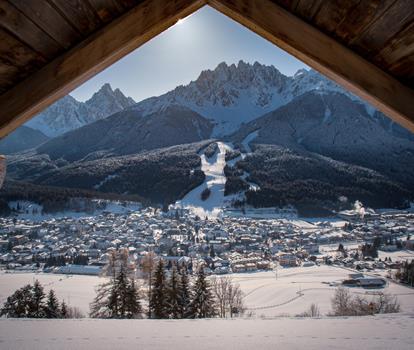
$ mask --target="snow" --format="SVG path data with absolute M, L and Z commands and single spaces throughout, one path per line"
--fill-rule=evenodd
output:
M 101 350 L 110 349 L 143 349 L 148 350 L 175 349 L 186 350 L 201 349 L 232 349 L 245 350 L 258 349 L 265 350 L 284 349 L 288 350 L 299 349 L 317 350 L 324 349 L 350 349 L 379 350 L 386 349 L 411 350 L 414 339 L 414 315 L 382 315 L 370 317 L 324 318 L 311 319 L 307 318 L 245 319 L 223 320 L 216 319 L 186 320 L 99 320 L 90 319 L 68 320 L 0 319 L 0 344 L 3 349 L 37 350 L 54 349 L 68 350 L 77 349 Z
M 176 203 L 175 207 L 184 207 L 189 209 L 197 215 L 204 218 L 206 216 L 214 218 L 220 215 L 225 204 L 224 189 L 226 178 L 224 174 L 225 160 L 225 155 L 226 151 L 231 149 L 229 145 L 222 142 L 217 142 L 218 146 L 218 150 L 211 158 L 207 158 L 203 152 L 200 156 L 201 158 L 201 169 L 204 173 L 206 177 L 204 183 L 199 186 L 188 193 L 186 196 Z M 201 198 L 201 193 L 207 188 L 209 188 L 211 192 L 210 196 L 203 202 Z
M 118 177 L 120 176 L 116 174 L 111 174 L 109 175 L 104 179 L 100 182 L 94 186 L 94 189 L 98 189 L 106 183 L 113 179 L 117 178 Z
M 126 202 L 102 200 L 93 200 L 98 203 L 106 203 L 104 209 L 97 209 L 92 212 L 68 210 L 54 213 L 43 213 L 42 215 L 43 206 L 29 201 L 18 200 L 20 201 L 9 201 L 10 209 L 17 210 L 18 205 L 20 209 L 17 214 L 17 218 L 34 221 L 41 221 L 56 218 L 61 218 L 66 217 L 77 218 L 95 216 L 99 215 L 106 211 L 118 214 L 126 213 L 130 211 L 139 211 L 142 207 L 141 203 L 133 202 Z
M 252 349 L 273 349 L 282 347 L 286 349 L 348 349 L 354 347 L 369 349 L 411 349 L 414 341 L 414 290 L 398 284 L 390 282 L 383 290 L 397 296 L 402 306 L 402 313 L 361 317 L 329 317 L 325 314 L 330 311 L 330 301 L 335 289 L 334 285 L 346 277 L 352 271 L 342 268 L 323 265 L 319 266 L 288 268 L 279 268 L 274 271 L 230 275 L 241 287 L 246 296 L 246 304 L 250 315 L 240 319 L 172 320 L 97 320 L 93 319 L 67 320 L 0 319 L 0 349 L 112 349 L 117 348 L 168 349 Z M 73 276 L 49 274 L 19 273 L 8 273 L 0 272 L 0 298 L 1 302 L 16 289 L 37 279 L 44 285 L 46 290 L 54 288 L 59 299 L 63 299 L 72 306 L 77 306 L 86 313 L 95 294 L 94 287 L 103 282 L 103 278 L 92 276 Z M 323 316 L 314 319 L 294 317 L 307 309 L 313 303 L 317 303 Z M 376 291 L 350 287 L 350 292 L 361 294 L 369 298 L 371 293 Z
M 258 134 L 258 130 L 257 130 L 253 132 L 249 134 L 248 134 L 242 142 L 242 144 L 244 148 L 245 149 L 247 154 L 253 153 L 250 147 L 250 142 L 257 138 Z
M 252 273 L 229 274 L 233 281 L 239 284 L 246 297 L 245 298 L 246 305 L 254 318 L 269 317 L 279 317 L 283 315 L 294 316 L 307 310 L 312 303 L 318 304 L 322 314 L 326 315 L 331 309 L 331 299 L 335 290 L 335 285 L 347 277 L 353 271 L 348 269 L 334 266 L 321 265 L 319 266 L 283 268 L 279 267 L 274 271 L 267 271 Z M 12 294 L 15 290 L 37 279 L 44 285 L 46 290 L 53 288 L 60 300 L 64 299 L 70 305 L 79 307 L 86 315 L 89 310 L 89 304 L 95 296 L 95 287 L 106 280 L 101 277 L 94 276 L 33 273 L 10 273 L 0 272 L 0 303 L 4 302 L 8 295 Z M 414 313 L 414 289 L 391 282 L 382 290 L 397 296 L 401 304 L 403 312 Z M 375 290 L 367 290 L 359 288 L 351 288 L 350 292 L 368 295 Z M 368 276 L 379 277 L 374 273 L 364 273 Z
M 60 301 L 64 299 L 67 304 L 78 307 L 86 314 L 89 310 L 89 304 L 92 302 L 95 295 L 95 287 L 105 281 L 105 279 L 96 276 L 74 275 L 53 274 L 41 273 L 28 273 L 24 272 L 20 273 L 10 273 L 0 272 L 0 303 L 3 304 L 7 297 L 19 288 L 23 287 L 25 284 L 32 283 L 37 279 L 45 288 L 45 290 L 54 289 Z

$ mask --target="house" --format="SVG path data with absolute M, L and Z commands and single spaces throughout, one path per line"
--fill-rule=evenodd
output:
M 67 265 L 65 266 L 59 267 L 59 268 L 55 270 L 55 273 L 67 274 L 86 275 L 90 275 L 99 276 L 101 272 L 102 268 L 100 266 L 82 265 Z
M 297 259 L 295 255 L 290 253 L 283 253 L 279 255 L 278 256 L 278 260 L 280 265 L 283 266 L 297 266 Z

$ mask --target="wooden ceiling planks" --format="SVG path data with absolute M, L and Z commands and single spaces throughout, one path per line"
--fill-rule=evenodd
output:
M 315 25 L 323 29 L 325 33 L 332 34 L 336 34 L 336 29 L 342 22 L 346 21 L 348 13 L 357 6 L 360 0 L 350 0 L 346 1 L 340 0 L 331 0 L 329 1 L 325 1 L 323 5 L 315 15 L 312 21 Z
M 13 86 L 16 81 L 20 81 L 27 75 L 32 73 L 45 64 L 46 60 L 36 52 L 5 30 L 0 28 L 0 91 L 5 91 L 8 87 Z
M 394 0 L 364 0 L 361 1 L 347 13 L 346 18 L 340 23 L 338 25 L 335 31 L 336 36 L 346 45 L 352 45 L 352 42 L 358 38 L 366 29 L 380 17 L 384 14 L 387 9 L 396 1 Z
M 395 2 L 378 18 L 366 29 L 362 35 L 352 42 L 352 47 L 366 58 L 371 58 L 380 52 L 392 39 L 397 34 L 408 25 L 414 21 L 414 0 L 400 0 Z
M 88 0 L 49 0 L 62 14 L 84 37 L 91 33 L 95 31 L 103 25 L 98 14 L 94 10 Z
M 46 0 L 9 0 L 13 5 L 26 15 L 26 17 L 35 23 L 45 32 L 63 47 L 68 49 L 81 40 L 81 36 L 63 16 Z
M 29 46 L 38 53 L 47 59 L 51 59 L 62 52 L 63 48 L 57 42 L 41 29 L 14 6 L 5 0 L 0 0 L 0 21 L 3 27 L 13 34 L 23 42 Z

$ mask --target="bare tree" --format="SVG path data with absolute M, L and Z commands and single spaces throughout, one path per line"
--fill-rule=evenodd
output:
M 372 315 L 378 313 L 395 313 L 400 312 L 400 305 L 396 297 L 382 292 L 375 294 L 371 300 L 368 299 L 359 295 L 351 296 L 350 292 L 343 287 L 339 287 L 336 291 L 333 299 L 332 300 L 332 307 L 333 311 L 331 315 L 338 316 L 355 316 Z
M 143 278 L 147 280 L 148 286 L 148 299 L 151 300 L 151 295 L 152 281 L 153 273 L 155 269 L 157 261 L 156 256 L 154 252 L 150 251 L 145 255 L 140 264 L 140 269 L 143 274 Z
M 211 280 L 211 284 L 213 293 L 218 307 L 219 316 L 223 318 L 228 316 L 232 317 L 236 314 L 241 314 L 245 311 L 244 302 L 244 296 L 241 290 L 239 285 L 233 283 L 231 278 L 227 277 L 216 277 L 214 276 Z
M 322 314 L 320 314 L 320 310 L 317 304 L 313 303 L 312 303 L 309 308 L 309 309 L 302 313 L 296 316 L 303 317 L 318 317 Z

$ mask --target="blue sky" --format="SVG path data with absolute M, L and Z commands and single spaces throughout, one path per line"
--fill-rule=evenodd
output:
M 235 63 L 242 59 L 247 62 L 253 63 L 257 61 L 264 64 L 273 65 L 286 75 L 293 75 L 297 70 L 308 67 L 303 63 L 241 25 L 216 11 L 206 6 L 153 39 L 99 74 L 72 92 L 72 96 L 81 101 L 85 101 L 105 83 L 109 82 L 114 89 L 119 88 L 127 95 L 139 101 L 145 98 L 162 94 L 181 84 L 186 84 L 196 79 L 203 69 L 214 69 L 220 62 Z

